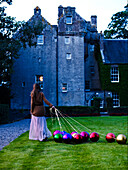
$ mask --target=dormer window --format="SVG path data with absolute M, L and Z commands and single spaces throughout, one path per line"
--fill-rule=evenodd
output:
M 72 17 L 71 16 L 67 16 L 66 19 L 66 24 L 72 24 Z
M 37 40 L 37 45 L 43 45 L 44 43 L 44 35 L 42 34 L 43 35 L 38 35 Z

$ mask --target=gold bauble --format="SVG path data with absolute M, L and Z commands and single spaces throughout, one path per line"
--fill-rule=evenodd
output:
M 120 144 L 126 144 L 127 139 L 125 135 L 121 134 L 119 134 L 116 139 L 117 143 Z
M 73 133 L 72 135 L 73 139 L 75 135 L 79 133 Z

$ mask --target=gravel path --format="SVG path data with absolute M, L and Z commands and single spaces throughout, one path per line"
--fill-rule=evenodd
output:
M 0 149 L 1 151 L 3 147 L 7 145 L 23 133 L 24 133 L 29 130 L 30 124 L 31 119 L 23 119 L 23 120 L 8 124 L 0 125 Z

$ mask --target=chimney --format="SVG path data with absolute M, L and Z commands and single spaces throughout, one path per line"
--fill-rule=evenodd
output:
M 96 15 L 92 15 L 91 18 L 91 25 L 95 27 L 97 30 L 97 16 Z
M 58 8 L 58 18 L 60 18 L 60 17 L 63 13 L 63 6 L 60 5 Z

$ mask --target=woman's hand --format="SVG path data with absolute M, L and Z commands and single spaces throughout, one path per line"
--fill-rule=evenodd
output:
M 52 106 L 51 109 L 54 114 L 55 112 L 55 108 L 56 110 L 55 106 Z

